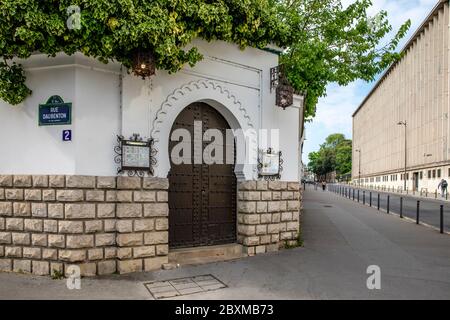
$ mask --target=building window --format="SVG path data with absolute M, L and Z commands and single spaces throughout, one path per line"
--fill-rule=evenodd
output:
M 432 177 L 431 174 L 431 170 L 428 170 L 428 175 L 426 176 L 430 179 Z M 449 172 L 450 172 L 450 171 L 449 170 Z
M 436 179 L 436 170 L 433 170 L 433 175 L 432 173 L 434 179 L 435 177 Z
M 422 180 L 423 178 L 423 172 L 421 171 L 419 175 L 419 179 Z
M 441 169 L 438 169 L 437 172 L 437 177 L 440 178 L 441 176 Z

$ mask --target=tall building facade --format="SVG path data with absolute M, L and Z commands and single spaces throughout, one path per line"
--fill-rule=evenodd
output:
M 353 183 L 368 186 L 381 186 L 403 188 L 406 180 L 407 190 L 435 190 L 442 178 L 450 181 L 450 103 L 449 99 L 450 77 L 450 44 L 449 33 L 450 21 L 448 0 L 440 0 L 403 49 L 403 57 L 386 71 L 353 115 L 353 160 L 352 179 Z

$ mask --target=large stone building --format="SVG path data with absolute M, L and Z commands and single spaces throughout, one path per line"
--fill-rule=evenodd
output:
M 302 96 L 278 96 L 278 48 L 240 50 L 239 46 L 220 41 L 208 42 L 199 39 L 194 42 L 205 58 L 194 67 L 187 67 L 174 75 L 158 69 L 155 75 L 144 80 L 126 72 L 119 63 L 104 64 L 78 53 L 72 56 L 60 54 L 53 58 L 37 53 L 22 62 L 26 73 L 28 86 L 34 92 L 21 105 L 12 106 L 0 101 L 0 260 L 0 270 L 31 272 L 37 274 L 48 274 L 54 270 L 62 271 L 70 264 L 78 264 L 85 275 L 133 272 L 156 269 L 168 262 L 171 254 L 187 248 L 227 244 L 235 245 L 245 256 L 274 251 L 286 244 L 295 244 L 299 234 L 300 192 L 299 188 L 303 114 Z M 232 162 L 195 161 L 197 151 L 204 155 L 213 138 L 220 152 L 222 147 L 231 146 Z M 250 135 L 221 141 L 216 134 L 224 133 L 226 129 L 241 130 Z M 275 129 L 273 139 L 261 133 L 263 129 Z M 278 107 L 275 99 L 284 100 L 286 109 Z M 187 141 L 183 133 L 193 134 L 195 141 Z M 117 140 L 117 136 L 132 137 L 126 142 Z M 284 161 L 276 162 L 280 150 Z M 200 136 L 200 144 L 196 145 L 196 133 Z M 181 146 L 183 152 L 172 152 Z M 125 169 L 118 176 L 118 168 Z
M 447 0 L 441 0 L 432 11 L 403 49 L 404 56 L 387 70 L 353 115 L 353 169 L 352 173 L 353 183 L 368 186 L 384 186 L 397 189 L 404 188 L 404 175 L 406 163 L 406 185 L 409 190 L 435 190 L 442 178 L 449 179 L 450 173 L 450 114 L 449 91 L 450 82 L 449 69 L 450 50 L 449 31 L 450 20 L 449 15 L 449 5 Z

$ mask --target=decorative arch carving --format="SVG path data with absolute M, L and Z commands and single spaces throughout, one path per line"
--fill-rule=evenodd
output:
M 159 136 L 161 131 L 161 127 L 164 125 L 165 119 L 169 109 L 184 96 L 195 91 L 200 90 L 209 89 L 220 94 L 223 97 L 231 103 L 229 104 L 235 105 L 240 112 L 247 123 L 248 128 L 254 129 L 254 126 L 246 109 L 236 96 L 227 88 L 222 84 L 206 79 L 201 79 L 201 80 L 189 82 L 181 87 L 174 90 L 161 105 L 157 111 L 152 124 L 151 136 L 157 143 L 159 140 Z

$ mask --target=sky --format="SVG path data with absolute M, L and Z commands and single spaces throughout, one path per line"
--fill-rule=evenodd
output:
M 343 133 L 346 137 L 351 139 L 352 135 L 352 114 L 357 108 L 372 88 L 375 83 L 367 83 L 363 81 L 357 81 L 345 87 L 341 87 L 335 84 L 330 84 L 327 89 L 327 96 L 319 100 L 316 116 L 312 122 L 305 125 L 305 131 L 306 138 L 303 151 L 303 162 L 308 164 L 308 155 L 310 152 L 317 151 L 328 135 L 336 133 Z M 381 10 L 386 10 L 388 14 L 388 18 L 393 27 L 394 34 L 404 22 L 410 19 L 412 24 L 408 34 L 399 45 L 399 50 L 401 50 L 405 44 L 427 16 L 438 0 L 373 0 L 373 6 L 369 9 L 369 13 L 373 15 Z M 343 0 L 344 7 L 353 1 L 352 0 Z

